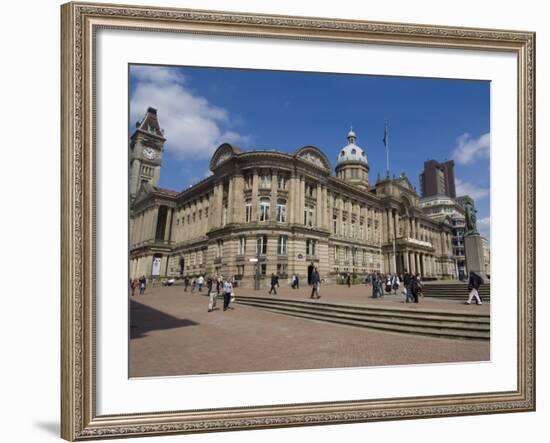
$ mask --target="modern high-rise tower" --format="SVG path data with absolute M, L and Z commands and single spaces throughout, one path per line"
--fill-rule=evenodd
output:
M 421 197 L 425 197 L 437 195 L 445 195 L 452 198 L 456 198 L 456 193 L 454 171 L 454 161 L 450 160 L 443 163 L 440 163 L 434 160 L 429 160 L 424 162 L 424 172 L 420 176 Z

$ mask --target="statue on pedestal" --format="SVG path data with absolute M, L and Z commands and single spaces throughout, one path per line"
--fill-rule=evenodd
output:
M 479 235 L 476 224 L 477 220 L 477 216 L 476 215 L 477 211 L 473 205 L 468 202 L 465 206 L 466 231 L 464 235 Z

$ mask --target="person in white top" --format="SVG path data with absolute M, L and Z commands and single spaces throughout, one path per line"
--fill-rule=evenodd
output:
M 231 297 L 233 290 L 233 285 L 230 279 L 228 278 L 227 278 L 223 285 L 224 301 L 223 311 L 225 311 L 229 308 L 230 300 L 231 302 Z

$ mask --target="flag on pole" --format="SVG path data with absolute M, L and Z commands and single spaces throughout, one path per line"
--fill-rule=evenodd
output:
M 384 129 L 384 133 L 383 142 L 385 147 L 387 147 L 387 135 L 388 137 L 387 131 L 387 127 L 386 125 Z

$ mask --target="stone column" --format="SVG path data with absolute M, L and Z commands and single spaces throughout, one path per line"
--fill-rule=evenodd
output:
M 323 226 L 323 215 L 322 204 L 323 200 L 322 195 L 322 185 L 318 184 L 316 188 L 316 202 L 315 221 L 314 225 L 318 228 L 322 228 Z
M 150 238 L 154 240 L 156 239 L 156 231 L 158 220 L 158 215 L 159 207 L 155 206 L 152 211 L 151 225 Z
M 277 205 L 277 189 L 278 185 L 277 180 L 277 173 L 276 171 L 272 171 L 271 179 L 270 208 L 270 221 L 276 221 Z
M 240 223 L 244 222 L 244 202 L 243 198 L 244 192 L 244 176 L 238 174 L 233 177 L 232 181 L 233 185 L 232 189 L 232 193 L 230 196 L 231 201 L 229 211 L 229 223 Z
M 411 250 L 408 254 L 409 258 L 409 272 L 414 273 L 416 272 L 415 262 L 414 257 L 414 255 L 412 251 Z
M 288 219 L 290 223 L 296 223 L 296 200 L 297 200 L 296 196 L 297 182 L 295 175 L 291 174 L 289 182 L 289 187 L 288 194 L 289 198 L 287 202 L 287 207 L 289 212 L 288 215 Z M 290 268 L 289 271 L 290 273 Z
M 304 221 L 305 199 L 305 177 L 301 175 L 300 179 L 300 183 L 299 190 L 300 194 L 299 203 L 298 213 L 300 218 L 300 222 L 302 225 Z
M 173 214 L 173 209 L 171 208 L 167 208 L 166 219 L 166 221 L 164 233 L 164 237 L 163 237 L 165 241 L 169 241 L 170 240 L 171 226 Z
M 228 224 L 232 223 L 232 215 L 234 204 L 233 198 L 234 196 L 234 177 L 229 177 L 228 189 L 227 198 L 227 211 L 225 223 Z M 222 212 L 222 225 L 223 223 L 223 210 Z
M 327 187 L 323 185 L 322 188 L 322 227 L 325 229 L 330 230 L 330 226 L 329 215 L 333 213 L 329 210 L 329 199 L 327 189 Z
M 394 235 L 395 233 L 395 228 L 394 223 L 393 212 L 392 208 L 387 210 L 388 222 L 388 227 L 389 231 L 388 240 L 392 242 L 395 237 Z
M 251 222 L 257 222 L 259 218 L 259 196 L 258 192 L 259 184 L 258 171 L 254 169 L 253 173 L 252 190 L 252 202 L 251 200 L 252 207 Z
M 394 216 L 395 218 L 395 234 L 396 238 L 400 238 L 402 234 L 400 233 L 401 227 L 401 222 L 400 217 L 396 209 Z

